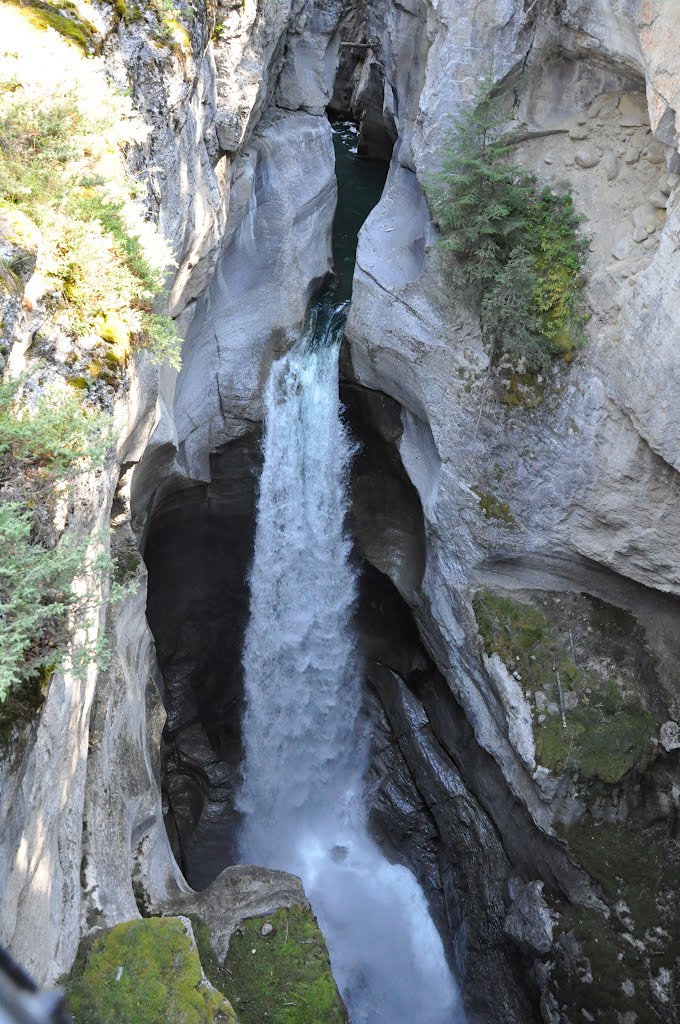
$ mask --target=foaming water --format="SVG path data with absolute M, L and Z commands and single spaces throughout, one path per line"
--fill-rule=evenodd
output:
M 273 365 L 267 388 L 263 464 L 258 507 L 254 558 L 250 576 L 251 607 L 244 652 L 244 671 L 247 706 L 243 723 L 244 759 L 238 806 L 243 815 L 239 852 L 243 861 L 288 870 L 300 875 L 328 942 L 334 973 L 354 1024 L 457 1024 L 464 1019 L 440 938 L 431 919 L 423 893 L 411 871 L 388 862 L 367 832 L 363 791 L 368 748 L 361 717 L 361 676 L 351 618 L 357 593 L 357 576 L 350 562 L 351 543 L 345 531 L 348 472 L 353 448 L 341 421 L 338 391 L 338 351 L 345 311 L 325 305 L 314 311 L 308 329 L 292 351 Z

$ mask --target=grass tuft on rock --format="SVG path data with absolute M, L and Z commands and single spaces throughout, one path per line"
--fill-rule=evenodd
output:
M 333 977 L 325 941 L 311 909 L 294 905 L 269 916 L 245 920 L 231 937 L 225 964 L 220 968 L 210 944 L 209 930 L 202 922 L 192 919 L 197 941 L 206 973 L 211 982 L 231 999 L 241 1024 L 341 1024 L 348 1024 L 348 1017 Z M 263 936 L 262 927 L 272 925 L 272 931 Z
M 236 1024 L 233 1010 L 226 998 L 204 981 L 198 952 L 181 920 L 174 918 L 147 918 L 118 925 L 95 939 L 79 957 L 66 986 L 68 1005 L 76 1024 L 209 1024 Z
M 515 522 L 514 518 L 507 503 L 503 502 L 490 492 L 486 492 L 477 487 L 471 487 L 472 491 L 478 498 L 480 507 L 487 518 L 499 520 L 503 522 L 507 525 L 514 526 Z

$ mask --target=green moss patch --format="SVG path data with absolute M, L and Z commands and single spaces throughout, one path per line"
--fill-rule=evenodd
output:
M 614 784 L 633 768 L 643 771 L 654 757 L 653 739 L 658 725 L 641 703 L 639 679 L 612 663 L 612 657 L 623 663 L 629 654 L 619 643 L 621 630 L 631 637 L 631 625 L 625 614 L 606 613 L 608 606 L 575 596 L 562 598 L 562 606 L 553 598 L 543 600 L 542 607 L 486 591 L 476 595 L 473 604 L 486 654 L 497 653 L 509 669 L 519 675 L 521 684 L 530 697 L 542 694 L 547 713 L 535 715 L 536 754 L 540 763 L 554 771 L 576 771 L 583 780 Z M 568 602 L 578 603 L 581 615 L 578 653 L 566 611 Z M 593 614 L 607 624 L 607 634 L 593 623 Z M 614 621 L 618 632 L 617 637 L 609 637 Z
M 503 368 L 499 376 L 501 387 L 496 390 L 502 404 L 510 408 L 520 408 L 531 410 L 539 408 L 542 404 L 546 397 L 546 384 L 541 374 L 534 372 L 526 371 L 521 373 L 511 368 Z
M 479 504 L 486 517 L 502 521 L 508 525 L 515 525 L 515 521 L 511 513 L 508 505 L 497 498 L 493 494 L 483 491 L 477 487 L 471 487 L 472 491 L 476 494 L 479 500 Z
M 564 1013 L 562 1019 L 576 1023 L 585 1020 L 595 1020 L 600 1024 L 619 1024 L 621 1013 L 638 1010 L 641 1005 L 649 1010 L 649 991 L 646 981 L 644 964 L 639 952 L 622 938 L 622 932 L 600 913 L 583 907 L 571 906 L 561 910 L 559 933 L 576 941 L 579 952 L 558 962 L 551 981 L 551 987 Z M 623 986 L 632 981 L 635 987 L 632 998 L 627 996 Z M 581 1014 L 584 1010 L 592 1016 L 586 1018 Z
M 541 764 L 561 772 L 575 767 L 583 777 L 613 784 L 619 781 L 633 766 L 642 772 L 649 764 L 653 756 L 651 739 L 656 729 L 654 721 L 641 707 L 621 707 L 609 717 L 596 708 L 585 705 L 577 708 L 568 715 L 566 729 L 560 719 L 550 718 L 540 726 L 536 736 L 537 757 Z
M 19 8 L 27 19 L 37 28 L 46 29 L 51 28 L 68 40 L 74 43 L 85 53 L 95 52 L 100 38 L 95 26 L 81 16 L 75 5 L 68 0 L 61 0 L 57 5 L 44 0 L 3 0 L 3 2 L 10 3 Z
M 76 1024 L 175 1024 L 235 1024 L 234 1012 L 226 999 L 203 981 L 199 955 L 181 921 L 175 918 L 148 918 L 124 923 L 97 937 L 77 963 L 67 985 L 67 1002 Z
M 246 920 L 231 937 L 227 958 L 222 968 L 217 962 L 211 947 L 208 929 L 202 922 L 192 920 L 206 973 L 213 984 L 231 998 L 241 1024 L 348 1024 L 348 1017 L 333 978 L 325 941 L 311 910 L 300 906 L 282 909 L 270 916 Z M 272 931 L 263 936 L 262 928 L 271 924 Z
M 572 827 L 564 833 L 572 851 L 581 864 L 598 883 L 611 904 L 623 899 L 629 907 L 636 933 L 643 938 L 661 924 L 671 924 L 680 950 L 680 894 L 677 889 L 680 876 L 680 849 L 663 827 L 644 828 L 635 824 L 625 826 L 604 822 L 587 821 Z

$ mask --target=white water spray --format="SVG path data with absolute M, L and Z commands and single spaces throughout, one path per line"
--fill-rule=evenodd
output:
M 243 778 L 238 805 L 244 816 L 239 848 L 243 861 L 291 871 L 301 876 L 328 943 L 334 972 L 354 1024 L 457 1024 L 463 1019 L 456 990 L 422 891 L 409 870 L 389 863 L 367 833 L 362 783 L 369 753 L 361 721 L 361 679 L 351 622 L 358 582 L 350 560 L 351 544 L 345 532 L 348 470 L 353 449 L 341 421 L 338 391 L 338 349 L 344 321 L 342 309 L 317 308 L 309 327 L 292 351 L 273 365 L 267 389 L 263 464 L 251 580 L 251 614 L 243 653 L 247 707 L 243 723 L 244 755 Z

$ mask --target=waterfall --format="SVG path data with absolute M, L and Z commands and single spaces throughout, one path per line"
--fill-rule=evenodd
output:
M 243 816 L 239 851 L 242 861 L 292 871 L 300 876 L 327 940 L 334 972 L 354 1024 L 456 1024 L 463 1019 L 457 995 L 424 895 L 410 870 L 388 863 L 368 833 L 362 791 L 369 750 L 361 713 L 361 671 L 351 622 L 358 585 L 346 529 L 347 485 L 353 446 L 342 423 L 338 389 L 338 352 L 345 311 L 325 301 L 313 311 L 306 331 L 293 349 L 273 365 L 266 392 L 264 451 L 250 589 L 251 607 L 244 652 L 246 707 L 243 723 L 244 758 L 238 806 Z

